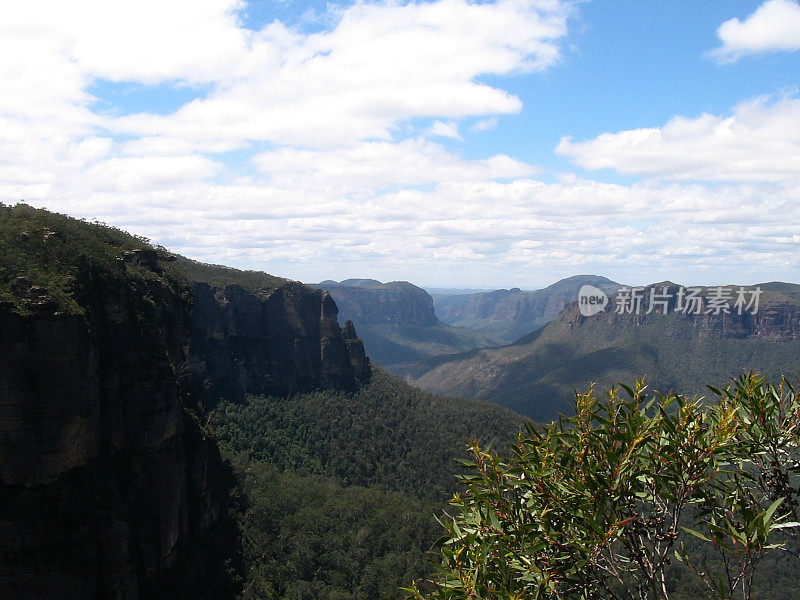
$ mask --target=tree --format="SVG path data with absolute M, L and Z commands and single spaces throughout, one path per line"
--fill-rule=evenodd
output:
M 784 549 L 797 552 L 798 462 L 800 399 L 786 380 L 777 387 L 750 373 L 715 393 L 713 402 L 648 392 L 643 383 L 615 388 L 602 397 L 592 389 L 576 396 L 574 417 L 562 418 L 545 428 L 528 425 L 508 457 L 472 445 L 473 461 L 466 465 L 471 471 L 463 480 L 468 489 L 450 502 L 460 510 L 456 517 L 443 520 L 448 535 L 441 548 L 441 571 L 431 579 L 435 590 L 424 597 L 447 599 L 487 598 L 664 600 L 676 597 L 670 578 L 679 568 L 697 592 L 713 599 L 752 598 L 754 569 L 769 552 Z M 413 586 L 409 597 L 420 599 L 424 596 Z

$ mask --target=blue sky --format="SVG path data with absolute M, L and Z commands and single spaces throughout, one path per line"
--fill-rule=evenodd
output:
M 358 277 L 407 280 L 430 286 L 534 288 L 576 273 L 598 273 L 635 285 L 666 279 L 688 284 L 746 284 L 775 279 L 800 281 L 800 5 L 797 0 L 621 1 L 527 0 L 339 3 L 215 0 L 115 3 L 82 0 L 69 10 L 58 3 L 0 7 L 0 75 L 6 83 L 0 94 L 0 202 L 20 201 L 118 225 L 200 260 L 258 269 L 304 281 Z

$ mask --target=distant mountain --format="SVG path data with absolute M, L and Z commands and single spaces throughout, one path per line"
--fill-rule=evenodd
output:
M 434 312 L 433 300 L 425 290 L 408 282 L 400 281 L 384 283 L 369 279 L 350 279 L 338 283 L 330 280 L 311 285 L 328 291 L 338 306 L 340 320 L 351 320 L 355 325 L 371 360 L 375 363 L 398 375 L 404 375 L 411 364 L 439 355 L 459 353 L 468 350 L 492 345 L 485 337 L 466 328 L 452 327 L 441 322 Z
M 445 288 L 427 287 L 423 288 L 434 298 L 434 303 L 437 296 L 467 295 L 493 291 L 494 288 Z
M 585 389 L 592 382 L 604 387 L 644 376 L 651 387 L 666 392 L 670 390 L 691 394 L 706 394 L 705 383 L 723 385 L 730 376 L 752 369 L 771 376 L 800 374 L 800 285 L 774 282 L 760 285 L 763 292 L 757 314 L 708 314 L 709 289 L 703 290 L 702 314 L 676 313 L 674 299 L 666 315 L 658 309 L 651 314 L 617 314 L 611 310 L 591 317 L 581 316 L 576 303 L 571 304 L 548 325 L 508 346 L 479 350 L 431 361 L 411 378 L 412 383 L 430 391 L 491 400 L 540 421 L 546 421 L 569 409 L 574 389 Z M 673 292 L 678 288 L 671 284 L 658 284 L 659 289 L 665 285 Z
M 540 328 L 555 318 L 566 305 L 576 300 L 580 288 L 584 285 L 592 285 L 609 294 L 614 294 L 621 285 L 604 277 L 591 275 L 578 275 L 561 280 L 543 289 L 526 292 L 516 288 L 469 294 L 437 294 L 433 296 L 435 310 L 438 317 L 446 324 L 471 329 L 501 344 L 509 343 Z

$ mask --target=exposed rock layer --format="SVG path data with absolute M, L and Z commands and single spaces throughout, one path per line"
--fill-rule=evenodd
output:
M 124 286 L 125 266 L 120 266 L 120 280 L 110 284 L 88 269 L 78 277 L 76 296 L 85 310 L 85 315 L 67 314 L 44 306 L 24 316 L 0 304 L 0 541 L 0 590 L 12 598 L 188 598 L 213 580 L 220 590 L 231 587 L 221 561 L 232 549 L 221 518 L 227 499 L 227 474 L 213 440 L 206 438 L 191 415 L 183 408 L 179 368 L 184 364 L 189 325 L 188 296 L 154 276 L 145 289 Z M 220 553 L 205 540 L 213 534 Z
M 326 281 L 315 286 L 325 289 L 333 295 L 343 319 L 351 320 L 359 326 L 370 325 L 431 326 L 439 322 L 434 312 L 433 301 L 430 295 L 424 290 L 408 282 L 402 281 L 383 283 L 375 280 L 363 279 L 356 279 L 339 282 Z
M 351 323 L 346 327 L 345 336 L 337 321 L 337 306 L 327 292 L 312 289 L 297 283 L 288 283 L 277 288 L 252 293 L 235 284 L 215 288 L 197 281 L 194 285 L 194 305 L 190 360 L 190 376 L 192 387 L 205 406 L 214 405 L 220 399 L 239 400 L 246 394 L 281 395 L 318 389 L 350 390 L 369 376 L 369 361 Z

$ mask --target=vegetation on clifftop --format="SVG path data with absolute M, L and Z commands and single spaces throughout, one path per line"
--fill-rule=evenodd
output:
M 237 284 L 247 291 L 254 292 L 266 289 L 274 289 L 288 282 L 289 280 L 259 271 L 247 270 L 241 270 L 221 265 L 209 264 L 189 259 L 179 255 L 175 255 L 178 263 L 183 269 L 191 281 L 208 283 L 211 287 L 223 288 L 228 285 Z
M 18 312 L 25 314 L 38 309 L 56 310 L 67 313 L 82 314 L 86 306 L 94 301 L 90 294 L 102 283 L 109 289 L 129 288 L 135 294 L 140 291 L 146 302 L 154 284 L 165 285 L 188 300 L 190 295 L 185 276 L 177 265 L 170 261 L 166 252 L 152 247 L 147 239 L 131 235 L 119 229 L 98 223 L 92 223 L 21 204 L 10 206 L 0 204 L 0 302 L 7 302 Z

